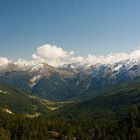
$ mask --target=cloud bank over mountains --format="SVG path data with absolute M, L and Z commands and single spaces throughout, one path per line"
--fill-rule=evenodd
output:
M 140 49 L 134 51 L 128 54 L 129 53 L 111 53 L 107 55 L 98 56 L 90 54 L 87 57 L 77 56 L 74 55 L 74 51 L 66 51 L 59 47 L 53 45 L 47 44 L 44 45 L 39 47 L 38 47 L 36 51 L 32 56 L 32 59 L 29 61 L 22 59 L 21 58 L 15 61 L 9 60 L 8 58 L 4 57 L 0 57 L 0 66 L 5 65 L 9 64 L 7 63 L 13 63 L 22 66 L 30 66 L 35 65 L 41 63 L 46 63 L 52 66 L 60 66 L 65 64 L 74 63 L 86 64 L 87 63 L 92 65 L 95 64 L 99 63 L 104 64 L 111 64 L 124 60 L 128 60 L 126 59 L 134 60 L 132 59 L 139 61 L 140 59 Z
M 12 61 L 8 60 L 8 58 L 4 57 L 0 57 L 0 66 L 5 65 L 11 62 Z
M 72 57 L 73 57 L 74 52 L 72 50 L 71 52 L 65 51 L 60 47 L 55 46 L 47 44 L 45 45 L 44 45 L 38 48 L 37 49 L 36 53 L 32 55 L 33 60 L 37 60 L 38 61 L 47 63 L 51 65 L 56 66 L 62 65 L 66 63 L 69 63 L 70 62 Z

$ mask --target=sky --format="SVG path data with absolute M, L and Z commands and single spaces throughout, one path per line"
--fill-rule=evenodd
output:
M 138 0 L 11 0 L 0 0 L 0 56 L 7 57 L 11 59 L 16 59 L 20 58 L 27 59 L 31 59 L 37 56 L 33 55 L 38 52 L 38 48 L 46 44 L 60 48 L 65 51 L 70 55 L 74 52 L 74 56 L 86 57 L 90 55 L 94 55 L 98 56 L 107 55 L 111 53 L 130 53 L 135 49 L 139 48 L 140 44 L 140 1 Z M 52 46 L 50 49 L 54 49 Z M 48 48 L 44 50 L 48 50 Z

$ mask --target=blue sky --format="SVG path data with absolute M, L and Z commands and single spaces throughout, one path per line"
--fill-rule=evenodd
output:
M 0 56 L 3 56 L 15 59 L 18 58 L 30 58 L 33 53 L 35 52 L 37 47 L 45 44 L 49 44 L 56 45 L 61 47 L 65 50 L 69 51 L 73 50 L 78 55 L 85 56 L 89 54 L 93 54 L 100 55 L 107 54 L 111 52 L 130 52 L 139 46 L 140 46 L 140 0 L 0 0 Z

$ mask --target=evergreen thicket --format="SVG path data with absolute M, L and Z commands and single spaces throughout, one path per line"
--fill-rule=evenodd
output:
M 0 140 L 53 140 L 57 139 L 64 140 L 114 140 L 139 140 L 140 138 L 140 105 L 133 105 L 129 110 L 126 116 L 120 120 L 104 120 L 106 119 L 101 120 L 95 119 L 90 116 L 89 119 L 86 115 L 86 117 L 80 116 L 80 113 L 78 119 L 74 118 L 75 119 L 63 117 L 58 119 L 54 118 L 56 117 L 47 118 L 44 116 L 37 117 L 35 118 L 31 118 L 20 115 L 11 115 L 5 112 L 1 111 L 0 112 Z

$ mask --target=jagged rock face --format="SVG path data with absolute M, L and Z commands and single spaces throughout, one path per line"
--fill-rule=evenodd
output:
M 81 94 L 87 90 L 92 89 L 96 89 L 101 87 L 108 86 L 116 84 L 119 84 L 131 81 L 137 78 L 139 78 L 140 74 L 140 65 L 139 61 L 130 60 L 127 60 L 112 64 L 96 64 L 92 65 L 86 64 L 82 65 L 77 63 L 69 64 L 60 67 L 56 67 L 48 66 L 50 65 L 44 63 L 36 65 L 30 66 L 21 66 L 14 64 L 10 64 L 3 66 L 0 67 L 0 83 L 5 83 L 10 85 L 16 87 L 26 90 L 29 90 L 33 92 L 33 94 L 54 100 L 57 100 L 70 99 Z

